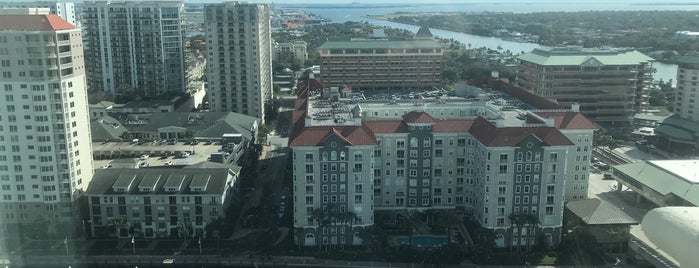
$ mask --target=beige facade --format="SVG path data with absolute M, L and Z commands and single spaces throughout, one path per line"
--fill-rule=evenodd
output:
M 269 5 L 233 2 L 220 3 L 205 6 L 205 22 L 207 46 L 207 63 L 208 97 L 211 111 L 222 112 L 229 111 L 264 119 L 265 101 L 272 98 L 272 47 Z
M 359 89 L 403 89 L 407 90 L 430 89 L 441 86 L 441 71 L 443 52 L 441 46 L 437 41 L 428 40 L 395 41 L 383 40 L 355 40 L 342 42 L 330 41 L 323 44 L 319 49 L 321 64 L 320 80 L 325 85 L 331 87 L 340 87 L 347 86 Z
M 633 115 L 637 112 L 644 112 L 647 108 L 651 77 L 651 58 L 637 51 L 630 49 L 585 49 L 577 47 L 565 47 L 567 48 L 536 49 L 519 57 L 520 62 L 517 75 L 517 82 L 520 86 L 533 90 L 537 95 L 556 99 L 559 103 L 566 104 L 580 103 L 580 112 L 613 134 L 625 134 L 633 131 L 632 122 Z
M 699 56 L 683 56 L 678 58 L 679 66 L 677 76 L 677 83 L 674 110 L 675 115 L 688 120 L 696 122 L 699 122 L 699 103 L 696 103 L 699 99 L 697 92 L 699 80 Z
M 0 84 L 3 96 L 0 100 L 0 176 L 2 212 L 0 216 L 5 223 L 28 223 L 45 216 L 62 220 L 74 219 L 73 203 L 87 187 L 92 176 L 91 138 L 87 100 L 87 95 L 81 31 L 56 15 L 0 15 Z
M 294 42 L 280 43 L 274 43 L 274 61 L 278 62 L 282 62 L 290 64 L 297 64 L 301 67 L 304 67 L 305 62 L 308 58 L 307 47 L 307 43 L 303 41 L 292 41 Z

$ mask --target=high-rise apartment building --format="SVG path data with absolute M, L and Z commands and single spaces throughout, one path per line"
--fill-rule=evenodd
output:
M 153 97 L 169 92 L 184 93 L 186 85 L 185 81 L 184 34 L 183 21 L 184 3 L 180 1 L 91 1 L 85 1 L 83 11 L 86 24 L 85 31 L 87 46 L 88 85 L 90 91 L 102 91 L 115 95 L 120 94 Z
M 519 57 L 520 62 L 517 75 L 517 82 L 520 86 L 533 90 L 537 95 L 557 99 L 559 103 L 566 104 L 579 103 L 581 112 L 602 127 L 617 135 L 625 135 L 633 131 L 631 121 L 634 113 L 643 111 L 647 108 L 652 69 L 651 63 L 653 59 L 635 50 L 619 48 L 590 49 L 577 47 L 565 47 L 563 48 L 536 49 Z
M 307 43 L 304 41 L 292 41 L 294 42 L 280 43 L 274 43 L 273 53 L 274 61 L 277 62 L 281 62 L 289 64 L 296 64 L 303 68 L 305 62 L 308 58 L 307 47 Z
M 0 9 L 7 8 L 48 8 L 50 14 L 55 14 L 59 16 L 76 27 L 80 28 L 80 23 L 76 14 L 75 7 L 74 3 L 70 2 L 50 1 L 20 1 L 16 2 L 0 2 Z
M 587 194 L 587 181 L 579 174 L 588 174 L 590 146 L 595 125 L 578 112 L 558 110 L 528 112 L 524 119 L 502 118 L 507 112 L 484 109 L 466 103 L 450 108 L 441 103 L 403 106 L 399 103 L 390 106 L 365 104 L 360 109 L 348 99 L 337 99 L 331 95 L 317 94 L 301 90 L 292 121 L 294 128 L 288 145 L 293 149 L 294 223 L 297 244 L 308 246 L 323 244 L 361 244 L 360 231 L 377 223 L 397 224 L 404 220 L 402 213 L 409 210 L 424 211 L 430 210 L 444 216 L 438 217 L 445 225 L 446 215 L 460 212 L 472 216 L 484 227 L 494 230 L 496 247 L 539 244 L 539 237 L 546 237 L 548 245 L 557 245 L 561 238 L 563 206 L 568 194 L 583 199 Z M 568 191 L 567 184 L 572 183 L 573 177 L 578 179 L 571 188 L 584 184 L 584 188 Z M 526 232 L 517 228 L 514 218 L 524 221 Z M 355 218 L 348 221 L 347 214 Z
M 226 2 L 219 4 L 206 5 L 204 10 L 207 46 L 207 64 L 208 94 L 211 111 L 230 111 L 264 119 L 265 100 L 272 98 L 272 52 L 270 18 L 270 10 L 268 4 L 258 4 L 234 2 Z
M 696 91 L 699 89 L 699 56 L 686 55 L 678 57 L 678 64 L 677 81 L 676 94 L 673 111 L 676 116 L 692 121 L 699 122 L 699 96 Z
M 73 201 L 86 189 L 93 174 L 91 142 L 81 30 L 56 15 L 0 15 L 0 86 L 1 90 L 0 107 L 0 176 L 2 212 L 0 216 L 5 223 L 29 223 L 45 215 L 64 220 L 73 219 Z
M 695 156 L 699 151 L 699 104 L 696 103 L 699 99 L 697 92 L 699 80 L 699 56 L 695 55 L 686 55 L 678 57 L 677 84 L 673 109 L 674 115 L 663 120 L 660 125 L 655 128 L 658 139 L 649 141 L 653 143 L 659 148 L 681 155 L 690 156 Z

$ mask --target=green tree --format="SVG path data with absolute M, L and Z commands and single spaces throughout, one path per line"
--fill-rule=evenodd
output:
M 122 237 L 120 235 L 121 229 L 125 228 L 127 225 L 127 221 L 125 217 L 121 216 L 112 219 L 110 223 L 110 229 L 112 229 L 117 238 L 118 238 Z
M 184 240 L 185 248 L 187 245 L 187 239 L 192 233 L 192 228 L 190 223 L 183 223 L 181 222 L 177 224 L 178 237 L 182 237 Z
M 408 234 L 408 243 L 409 248 L 412 248 L 412 240 L 414 232 L 415 227 L 421 222 L 421 219 L 422 213 L 415 209 L 407 209 L 399 212 L 399 215 L 401 215 L 403 220 L 405 220 L 406 225 Z
M 133 137 L 131 133 L 127 131 L 123 131 L 121 135 L 119 137 L 123 140 L 128 141 L 132 139 Z

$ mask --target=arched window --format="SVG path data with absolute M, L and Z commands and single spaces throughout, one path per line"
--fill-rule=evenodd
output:
M 306 246 L 314 246 L 316 243 L 314 234 L 310 233 L 309 233 L 305 235 L 304 244 Z
M 331 151 L 331 161 L 336 161 L 337 159 L 337 152 L 335 151 Z
M 526 155 L 526 161 L 531 161 L 532 159 L 532 152 L 527 152 Z
M 410 147 L 418 147 L 418 142 L 417 138 L 414 137 L 410 139 Z
M 505 246 L 505 240 L 504 235 L 500 234 L 497 234 L 495 240 L 495 246 L 498 248 L 504 248 Z
M 328 154 L 327 152 L 323 152 L 322 155 L 322 159 L 323 161 L 327 161 L 328 159 Z
M 522 161 L 523 159 L 523 154 L 522 152 L 518 152 L 517 157 L 517 161 Z
M 431 145 L 431 139 L 429 137 L 425 137 L 427 138 L 424 138 L 423 143 L 423 147 L 430 147 Z
M 343 161 L 345 160 L 345 153 L 346 152 L 342 151 L 340 153 L 340 160 Z

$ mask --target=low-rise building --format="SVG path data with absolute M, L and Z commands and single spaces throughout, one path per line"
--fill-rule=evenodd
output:
M 566 209 L 564 213 L 564 220 L 569 231 L 575 231 L 575 228 L 582 228 L 581 231 L 594 237 L 599 249 L 603 252 L 617 253 L 626 252 L 628 248 L 628 241 L 630 229 L 632 225 L 638 225 L 637 221 L 621 210 L 606 202 L 596 198 L 592 199 L 577 200 L 566 203 Z
M 206 225 L 216 219 L 224 216 L 225 209 L 229 204 L 235 191 L 239 170 L 232 170 L 222 165 L 216 168 L 205 168 L 196 166 L 181 168 L 174 167 L 139 169 L 97 169 L 85 194 L 88 206 L 89 217 L 85 220 L 93 237 L 103 237 L 107 236 L 128 237 L 132 236 L 147 238 L 178 237 L 178 228 L 188 228 L 192 236 L 207 237 L 205 230 Z
M 699 160 L 654 160 L 649 161 L 630 163 L 612 167 L 613 178 L 638 194 L 637 200 L 645 199 L 653 203 L 658 206 L 699 206 L 699 177 L 697 171 L 699 168 Z M 621 189 L 620 185 L 616 189 Z

